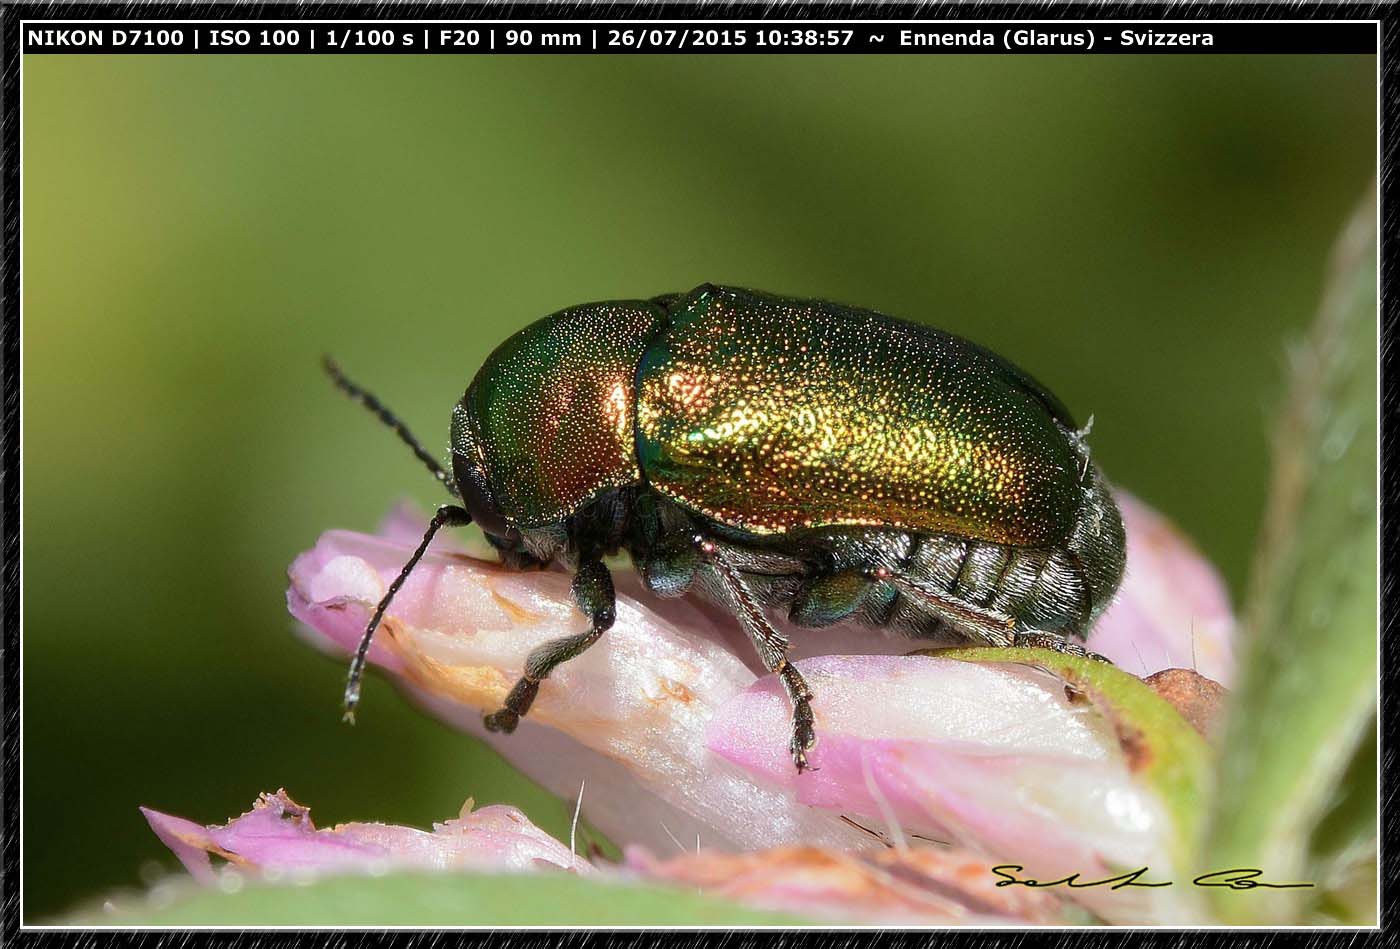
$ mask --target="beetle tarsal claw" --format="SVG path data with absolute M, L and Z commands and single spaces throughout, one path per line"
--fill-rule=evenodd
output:
M 1112 664 L 1111 660 L 1100 654 L 1090 651 L 1082 645 L 1057 634 L 1031 630 L 1031 631 L 1015 634 L 1012 645 L 1019 647 L 1042 648 L 1066 654 Z
M 493 732 L 501 732 L 507 734 L 513 733 L 519 722 L 519 716 L 514 712 L 508 709 L 501 709 L 484 717 L 484 724 L 487 730 Z
M 355 715 L 360 697 L 359 682 L 352 681 L 346 688 L 343 699 L 342 722 L 351 725 L 355 724 Z
M 806 752 L 814 748 L 817 742 L 810 706 L 804 700 L 794 714 L 793 731 L 789 749 L 799 774 L 806 770 L 818 770 L 809 766 Z

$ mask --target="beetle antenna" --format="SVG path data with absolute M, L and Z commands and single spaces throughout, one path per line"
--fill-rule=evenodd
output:
M 445 504 L 439 508 L 429 523 L 421 542 L 381 599 L 362 636 L 350 667 L 344 697 L 344 720 L 353 724 L 355 709 L 359 701 L 362 676 L 368 653 L 374 634 L 393 598 L 426 551 L 435 534 L 445 525 L 462 526 L 472 523 L 471 513 L 462 508 Z
M 395 431 L 403 442 L 408 445 L 415 455 L 446 488 L 453 496 L 460 496 L 453 478 L 442 467 L 435 458 L 424 449 L 419 441 L 399 419 L 373 395 L 347 378 L 338 365 L 328 354 L 322 357 L 324 369 L 338 388 L 363 405 L 383 423 Z

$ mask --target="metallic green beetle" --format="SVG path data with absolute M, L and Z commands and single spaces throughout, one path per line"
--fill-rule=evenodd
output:
M 705 284 L 687 294 L 576 306 L 543 318 L 506 340 L 487 360 L 453 412 L 449 474 L 378 401 L 327 364 L 338 384 L 396 430 L 462 505 L 441 506 L 414 554 L 378 606 L 351 667 L 345 702 L 352 713 L 371 636 L 394 595 L 441 526 L 478 523 L 506 563 L 523 570 L 561 561 L 576 571 L 572 591 L 591 629 L 534 649 L 502 709 L 485 718 L 489 729 L 512 732 L 553 668 L 591 646 L 614 622 L 614 591 L 603 557 L 626 550 L 655 595 L 678 596 L 693 590 L 733 610 L 769 670 L 779 675 L 794 708 L 791 753 L 800 774 L 815 740 L 812 693 L 787 657 L 788 642 L 764 614 L 779 608 L 798 626 L 817 627 L 849 620 L 919 638 L 1047 647 L 1083 654 L 1082 641 L 1117 589 L 1125 561 L 1125 531 L 1112 495 L 1068 409 L 1034 379 L 1002 358 L 959 337 L 862 309 Z

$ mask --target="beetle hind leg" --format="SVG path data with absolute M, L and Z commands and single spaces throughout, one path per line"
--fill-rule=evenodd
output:
M 911 597 L 947 623 L 994 646 L 1040 648 L 1110 663 L 1106 657 L 1088 650 L 1062 633 L 1020 628 L 1016 618 L 989 606 L 979 605 L 923 580 L 878 568 L 870 573 L 874 579 L 889 583 L 902 593 Z
M 1014 644 L 1017 623 L 1014 617 L 991 608 L 975 604 L 932 583 L 919 578 L 894 572 L 880 566 L 870 572 L 871 579 L 888 583 L 901 593 L 909 597 L 950 625 L 995 646 L 1009 646 Z
M 1041 648 L 1079 657 L 1112 664 L 1111 660 L 1104 656 L 1094 652 L 1060 634 L 1031 630 L 1015 634 L 1012 645 L 1019 647 Z
M 484 723 L 489 731 L 511 733 L 529 710 L 538 693 L 540 683 L 560 664 L 579 655 L 595 643 L 612 626 L 615 619 L 615 592 L 610 573 L 600 560 L 588 560 L 581 563 L 572 583 L 573 595 L 580 608 L 589 618 L 590 628 L 582 633 L 549 641 L 535 648 L 527 656 L 523 673 L 507 696 L 500 710 L 485 716 Z

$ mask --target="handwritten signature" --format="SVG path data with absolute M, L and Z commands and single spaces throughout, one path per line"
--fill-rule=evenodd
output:
M 1025 871 L 1022 865 L 1004 864 L 992 867 L 992 872 L 999 877 L 996 887 L 1019 885 L 1034 888 L 1065 886 L 1071 888 L 1088 888 L 1106 886 L 1114 890 L 1126 887 L 1164 887 L 1174 885 L 1174 881 L 1145 881 L 1140 878 L 1149 873 L 1149 868 L 1144 867 L 1114 876 L 1093 880 L 1083 880 L 1078 872 L 1058 879 L 1045 881 L 1016 876 Z M 1258 888 L 1276 889 L 1314 887 L 1314 882 L 1277 883 L 1260 880 L 1263 870 L 1253 868 L 1235 868 L 1204 873 L 1195 877 L 1191 882 L 1197 887 L 1221 887 L 1236 890 L 1248 890 Z

